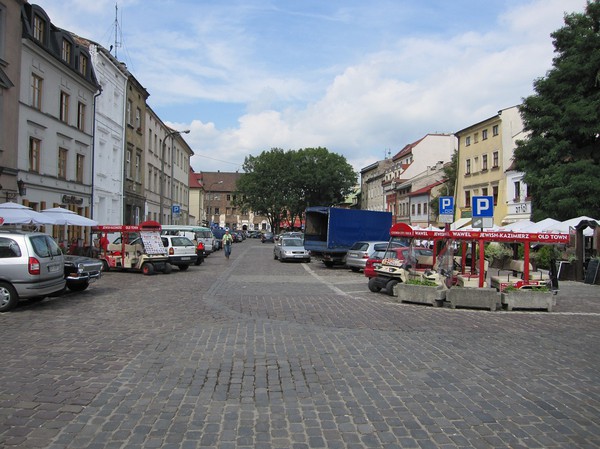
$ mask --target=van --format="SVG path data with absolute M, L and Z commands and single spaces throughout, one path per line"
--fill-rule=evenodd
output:
M 184 236 L 196 243 L 201 242 L 204 244 L 204 256 L 211 254 L 215 249 L 216 251 L 215 238 L 210 228 L 207 227 L 186 225 L 162 225 L 162 229 L 161 233 L 165 235 L 175 235 Z
M 62 292 L 65 288 L 65 265 L 63 255 L 57 243 L 48 235 L 38 232 L 12 231 L 0 231 L 0 312 L 5 312 L 15 307 L 20 299 L 39 299 Z

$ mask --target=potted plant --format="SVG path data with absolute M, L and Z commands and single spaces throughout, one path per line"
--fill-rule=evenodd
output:
M 522 288 L 508 287 L 503 290 L 501 294 L 501 301 L 503 306 L 510 311 L 515 308 L 528 309 L 544 309 L 551 312 L 556 303 L 555 292 L 551 291 L 548 287 L 542 286 L 534 286 Z
M 445 297 L 446 291 L 444 287 L 433 281 L 422 279 L 413 279 L 404 283 L 400 283 L 395 286 L 395 291 L 393 296 L 398 297 L 398 302 L 408 302 L 425 304 L 429 304 L 438 307 L 442 306 Z

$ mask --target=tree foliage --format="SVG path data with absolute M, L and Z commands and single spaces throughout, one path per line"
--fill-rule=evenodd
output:
M 277 148 L 262 152 L 259 156 L 247 156 L 243 165 L 244 173 L 237 182 L 238 204 L 242 208 L 267 217 L 273 230 L 279 229 L 280 220 L 286 218 L 292 222 L 303 213 L 307 206 L 330 206 L 340 203 L 356 184 L 357 176 L 352 167 L 343 156 L 330 152 L 324 147 L 285 151 Z
M 444 186 L 438 195 L 432 198 L 429 204 L 430 208 L 432 214 L 437 215 L 439 214 L 439 200 L 440 196 L 454 196 L 454 193 L 457 176 L 458 166 L 458 152 L 455 150 L 449 163 L 445 164 L 442 170 L 443 174 Z
M 534 89 L 536 93 L 526 98 L 520 108 L 528 138 L 518 142 L 514 157 L 516 169 L 525 173 L 524 180 L 528 185 L 533 203 L 533 221 L 551 217 L 561 221 L 582 215 L 587 215 L 596 218 L 600 207 L 600 0 L 589 1 L 584 13 L 576 13 L 565 16 L 565 26 L 552 33 L 556 56 L 553 61 L 553 67 L 544 77 L 534 81 Z

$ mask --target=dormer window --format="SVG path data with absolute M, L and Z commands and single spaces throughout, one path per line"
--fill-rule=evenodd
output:
M 83 76 L 85 77 L 87 73 L 88 59 L 86 56 L 82 55 L 80 55 L 79 58 L 79 73 Z
M 64 38 L 62 42 L 61 56 L 62 60 L 66 63 L 69 64 L 71 63 L 72 47 L 72 43 L 65 39 Z
M 35 39 L 42 43 L 44 43 L 45 28 L 45 21 L 40 17 L 36 15 L 34 15 L 33 24 L 33 35 Z

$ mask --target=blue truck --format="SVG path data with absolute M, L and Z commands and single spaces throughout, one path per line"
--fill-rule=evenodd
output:
M 331 267 L 335 264 L 343 264 L 347 251 L 356 241 L 389 241 L 389 233 L 392 223 L 392 214 L 387 212 L 316 206 L 307 208 L 305 212 L 305 222 L 304 245 L 306 249 L 311 251 L 312 256 L 323 261 L 327 267 Z

